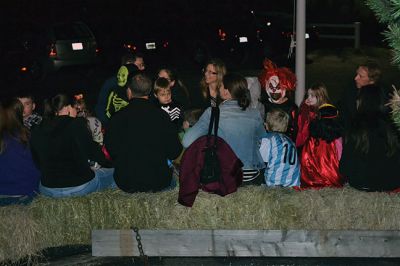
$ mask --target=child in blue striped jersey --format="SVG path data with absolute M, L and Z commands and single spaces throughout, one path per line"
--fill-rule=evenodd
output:
M 296 147 L 292 140 L 284 134 L 287 129 L 289 119 L 289 115 L 284 111 L 280 109 L 274 109 L 269 111 L 266 117 L 265 125 L 267 132 L 261 141 L 260 152 L 266 167 L 264 174 L 265 178 L 265 182 L 267 186 L 291 187 L 300 185 L 300 165 L 298 159 Z

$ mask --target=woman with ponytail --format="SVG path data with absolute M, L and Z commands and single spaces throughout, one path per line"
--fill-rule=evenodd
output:
M 262 170 L 265 166 L 259 151 L 259 141 L 265 133 L 261 116 L 258 110 L 249 108 L 250 102 L 250 93 L 248 89 L 247 82 L 245 78 L 237 74 L 226 74 L 223 78 L 223 83 L 219 90 L 219 94 L 223 102 L 219 105 L 220 113 L 220 117 L 218 131 L 218 136 L 224 139 L 231 147 L 243 164 L 244 184 L 261 184 L 264 180 Z M 183 141 L 183 146 L 187 147 L 198 138 L 207 134 L 208 130 L 211 113 L 211 108 L 208 108 L 203 114 L 198 121 L 185 135 Z
M 44 119 L 40 126 L 36 127 L 32 132 L 31 140 L 32 152 L 34 160 L 42 174 L 41 181 L 39 187 L 41 193 L 50 197 L 57 197 L 80 196 L 111 187 L 115 187 L 113 176 L 114 168 L 106 168 L 109 164 L 100 148 L 93 140 L 84 118 L 77 118 L 77 111 L 73 104 L 73 99 L 63 94 L 59 94 L 54 97 L 45 101 L 44 112 Z M 95 161 L 104 167 L 101 168 L 91 168 L 89 161 Z
M 29 130 L 23 124 L 23 104 L 16 98 L 4 102 L 0 107 L 0 206 L 12 204 L 26 204 L 30 202 L 36 194 L 40 177 L 40 174 L 33 162 L 31 152 L 28 145 L 29 139 Z

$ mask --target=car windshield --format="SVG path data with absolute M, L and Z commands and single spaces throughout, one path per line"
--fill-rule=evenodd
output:
M 74 24 L 64 24 L 58 25 L 54 27 L 54 33 L 57 40 L 64 40 L 79 39 L 92 38 L 91 34 L 86 27 L 82 24 L 76 23 L 72 23 Z

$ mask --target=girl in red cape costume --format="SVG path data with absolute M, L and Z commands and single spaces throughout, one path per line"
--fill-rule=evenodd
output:
M 305 143 L 309 137 L 309 128 L 310 122 L 316 118 L 318 112 L 318 108 L 322 105 L 330 102 L 326 86 L 322 83 L 317 83 L 313 85 L 308 89 L 305 98 L 300 106 L 299 114 L 297 119 L 298 131 L 295 144 L 297 148 L 301 148 Z
M 319 107 L 318 113 L 318 117 L 310 123 L 310 136 L 303 147 L 301 155 L 301 188 L 313 188 L 336 187 L 342 187 L 345 182 L 345 178 L 339 173 L 339 163 L 342 151 L 342 128 L 338 120 L 338 111 L 336 107 L 330 104 L 324 104 Z

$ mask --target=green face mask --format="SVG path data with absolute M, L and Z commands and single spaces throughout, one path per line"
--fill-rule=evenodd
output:
M 127 67 L 125 66 L 121 66 L 117 74 L 117 76 L 118 86 L 123 87 L 127 82 L 127 80 L 129 72 Z

